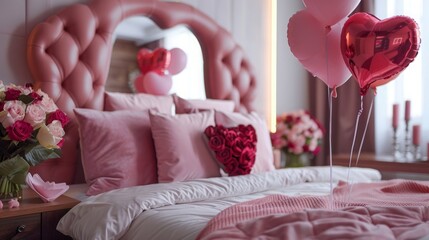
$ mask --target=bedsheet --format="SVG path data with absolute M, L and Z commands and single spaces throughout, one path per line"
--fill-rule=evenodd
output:
M 303 168 L 277 170 L 264 173 L 233 177 L 226 177 L 192 180 L 193 181 L 156 184 L 126 188 L 111 191 L 95 196 L 90 197 L 71 209 L 60 221 L 57 227 L 59 231 L 76 239 L 194 239 L 210 219 L 224 209 L 235 204 L 273 194 L 306 195 L 326 195 L 330 189 L 329 185 L 330 167 L 307 167 Z M 351 180 L 362 182 L 369 182 L 379 180 L 381 176 L 379 172 L 373 169 L 353 168 L 351 172 Z M 335 166 L 332 170 L 334 182 L 347 179 L 348 172 L 347 168 Z

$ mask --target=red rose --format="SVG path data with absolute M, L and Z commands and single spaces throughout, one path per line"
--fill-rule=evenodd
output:
M 226 173 L 231 176 L 231 173 L 235 171 L 238 167 L 239 163 L 234 158 L 230 158 L 225 160 L 227 161 L 224 163 L 225 169 L 224 169 Z
M 255 155 L 256 157 L 255 151 L 250 148 L 246 147 L 247 148 L 244 148 L 240 157 L 239 162 L 241 164 L 246 165 L 247 163 L 251 163 L 252 167 L 255 161 Z
M 243 150 L 245 147 L 244 143 L 244 139 L 238 138 L 235 142 L 231 147 L 232 153 L 233 156 L 237 156 L 237 157 L 241 155 Z
M 232 129 L 225 131 L 225 137 L 226 145 L 231 146 L 233 145 L 237 138 L 237 133 Z
M 37 93 L 33 91 L 34 92 L 32 92 L 29 94 L 27 95 L 30 96 L 32 99 L 33 97 L 33 103 L 37 103 L 41 101 L 43 97 Z
M 204 133 L 206 136 L 210 138 L 216 135 L 216 128 L 213 126 L 209 126 L 205 129 Z
M 12 125 L 6 128 L 6 130 L 10 139 L 14 141 L 24 141 L 30 137 L 32 133 L 33 129 L 33 127 L 28 123 L 22 120 L 18 120 Z
M 3 102 L 0 102 L 0 111 L 3 111 L 4 109 L 5 102 L 1 101 Z
M 60 140 L 57 144 L 58 147 L 61 148 L 62 148 L 62 147 L 64 143 L 64 138 Z
M 216 151 L 216 159 L 222 163 L 223 164 L 225 164 L 229 158 L 230 159 L 232 157 L 231 150 L 228 148 L 223 148 L 222 150 L 218 151 Z
M 16 89 L 10 88 L 6 91 L 5 92 L 5 101 L 15 100 L 19 100 L 18 99 L 21 94 L 21 91 Z
M 216 151 L 220 151 L 224 149 L 225 147 L 225 139 L 222 137 L 218 135 L 216 136 L 214 136 L 209 139 L 209 146 L 212 150 Z
M 70 120 L 66 114 L 62 111 L 59 109 L 55 110 L 57 111 L 51 113 L 48 115 L 46 123 L 47 125 L 51 123 L 55 120 L 56 120 L 60 121 L 63 128 Z

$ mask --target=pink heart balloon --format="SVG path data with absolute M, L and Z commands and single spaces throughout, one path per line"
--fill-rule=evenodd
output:
M 329 26 L 333 25 L 337 23 L 341 20 L 347 17 L 357 6 L 360 2 L 360 0 L 303 0 L 303 2 L 310 14 L 311 14 L 321 23 L 325 26 Z
M 172 86 L 172 80 L 171 75 L 161 75 L 155 72 L 151 71 L 144 75 L 143 82 L 144 90 L 148 93 L 156 95 L 167 95 Z
M 397 16 L 382 20 L 366 13 L 356 13 L 349 18 L 342 29 L 341 42 L 341 49 L 344 61 L 356 79 L 361 89 L 361 94 L 365 95 L 368 89 L 383 85 L 396 78 L 398 74 L 404 70 L 414 59 L 417 56 L 420 44 L 420 35 L 417 23 L 411 18 L 404 16 Z
M 343 84 L 350 78 L 351 74 L 343 60 L 340 48 L 340 38 L 342 26 L 347 19 L 343 19 L 338 23 L 327 29 L 306 10 L 303 10 L 298 12 L 290 18 L 288 25 L 287 37 L 289 46 L 291 51 L 300 62 L 304 68 L 323 81 L 328 87 L 333 88 L 339 87 Z

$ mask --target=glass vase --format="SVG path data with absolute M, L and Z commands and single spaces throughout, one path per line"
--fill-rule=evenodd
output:
M 284 167 L 288 168 L 295 167 L 301 167 L 308 166 L 309 164 L 309 158 L 307 154 L 295 154 L 286 152 L 286 153 L 283 154 L 284 161 L 282 158 L 282 163 Z
M 1 178 L 0 176 L 0 200 L 4 203 L 10 200 L 15 198 L 19 201 L 23 200 L 22 199 L 23 191 L 22 185 L 20 184 L 15 183 L 9 180 L 10 179 L 6 176 L 2 176 Z

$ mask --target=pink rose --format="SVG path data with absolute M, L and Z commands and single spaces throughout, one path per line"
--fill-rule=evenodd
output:
M 21 91 L 17 89 L 11 88 L 10 88 L 5 91 L 5 101 L 9 101 L 18 100 L 19 96 L 21 95 Z
M 54 137 L 61 138 L 64 136 L 65 132 L 62 126 L 62 123 L 58 120 L 54 120 L 53 122 L 47 125 L 47 127 Z
M 50 113 L 56 111 L 58 108 L 52 99 L 45 93 L 39 89 L 36 93 L 43 97 L 40 103 L 43 109 L 48 113 Z
M 12 125 L 6 128 L 6 130 L 10 139 L 14 141 L 24 141 L 30 137 L 32 133 L 33 129 L 33 127 L 28 123 L 24 121 L 20 120 L 18 120 Z
M 53 112 L 48 114 L 48 115 L 47 119 L 46 124 L 49 124 L 54 121 L 57 120 L 61 122 L 62 127 L 66 126 L 66 125 L 70 120 L 66 114 L 62 111 L 59 109 L 57 109 Z
M 46 114 L 44 110 L 38 105 L 33 104 L 27 106 L 27 112 L 25 116 L 24 120 L 31 124 L 33 127 L 42 123 L 43 123 L 46 117 Z
M 2 117 L 2 123 L 5 128 L 13 124 L 17 121 L 19 120 L 23 120 L 25 116 L 25 109 L 26 105 L 23 102 L 16 100 L 12 101 L 8 101 L 4 104 L 3 108 L 7 113 L 6 115 Z

